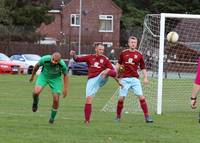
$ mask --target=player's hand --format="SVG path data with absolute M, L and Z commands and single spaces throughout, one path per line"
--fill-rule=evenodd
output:
M 192 109 L 196 109 L 197 108 L 197 104 L 195 103 L 197 103 L 196 100 L 197 99 L 191 99 L 191 107 Z
M 67 89 L 63 89 L 63 97 L 64 99 L 67 95 Z
M 32 75 L 29 79 L 29 82 L 31 82 L 35 79 L 34 78 Z
M 148 84 L 149 82 L 147 78 L 144 78 L 143 82 L 144 84 Z
M 75 56 L 76 54 L 77 53 L 73 50 L 70 51 L 70 56 Z

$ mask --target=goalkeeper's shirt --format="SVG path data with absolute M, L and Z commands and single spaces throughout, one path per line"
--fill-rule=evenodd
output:
M 42 57 L 41 58 L 39 61 L 39 65 L 42 66 L 42 73 L 40 74 L 44 74 L 47 78 L 56 78 L 61 76 L 61 74 L 67 74 L 68 69 L 64 61 L 64 60 L 61 59 L 58 64 L 52 64 L 51 61 L 51 57 L 52 59 L 51 55 L 47 55 Z

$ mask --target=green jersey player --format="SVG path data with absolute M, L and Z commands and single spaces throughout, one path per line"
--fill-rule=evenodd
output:
M 35 73 L 36 73 L 40 66 L 41 68 L 42 66 L 42 70 L 36 81 L 36 83 L 33 92 L 33 98 L 32 111 L 35 112 L 37 111 L 38 107 L 39 95 L 45 86 L 48 85 L 51 89 L 53 97 L 53 103 L 51 111 L 51 117 L 50 115 L 49 123 L 53 123 L 58 110 L 59 102 L 59 95 L 61 94 L 61 90 L 63 93 L 63 97 L 66 97 L 67 95 L 68 81 L 67 71 L 68 71 L 67 67 L 65 63 L 61 58 L 61 54 L 57 52 L 56 52 L 51 55 L 49 55 L 43 56 L 35 66 L 33 70 L 32 74 L 29 80 L 31 82 L 33 81 Z M 62 82 L 62 74 L 63 76 L 63 85 Z M 63 87 L 63 92 L 62 90 Z

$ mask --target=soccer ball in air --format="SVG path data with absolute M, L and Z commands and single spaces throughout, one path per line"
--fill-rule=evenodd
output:
M 173 31 L 172 31 L 168 33 L 167 36 L 167 41 L 170 43 L 176 43 L 178 41 L 179 37 L 178 33 Z

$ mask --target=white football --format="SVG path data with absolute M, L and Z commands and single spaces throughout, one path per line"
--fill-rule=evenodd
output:
M 171 43 L 174 43 L 178 41 L 179 37 L 178 33 L 173 31 L 172 31 L 168 33 L 167 36 L 167 41 Z

